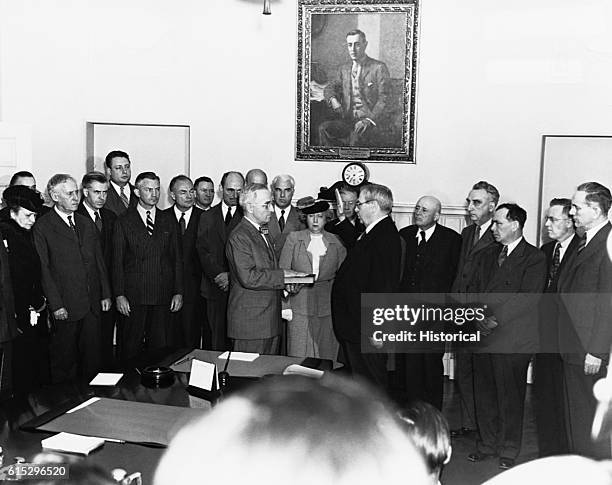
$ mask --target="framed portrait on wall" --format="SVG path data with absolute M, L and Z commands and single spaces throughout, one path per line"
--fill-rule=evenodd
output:
M 298 47 L 296 145 L 296 160 L 346 161 L 355 160 L 382 162 L 415 163 L 418 14 L 418 0 L 298 0 Z

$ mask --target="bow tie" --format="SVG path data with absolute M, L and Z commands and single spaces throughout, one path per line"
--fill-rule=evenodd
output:
M 259 232 L 264 235 L 268 235 L 269 234 L 269 230 L 267 226 L 260 226 L 259 228 Z

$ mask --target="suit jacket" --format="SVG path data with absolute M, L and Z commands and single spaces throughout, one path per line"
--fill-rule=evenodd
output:
M 385 63 L 366 56 L 361 66 L 361 72 L 359 78 L 359 90 L 363 104 L 364 118 L 370 118 L 377 124 L 385 122 L 388 109 L 388 104 L 391 87 L 389 71 Z M 324 95 L 326 101 L 335 96 L 342 106 L 343 116 L 352 120 L 351 94 L 352 88 L 352 62 L 340 66 L 336 79 L 325 88 Z
M 478 260 L 478 266 L 472 284 L 473 290 L 480 293 L 481 303 L 488 305 L 486 311 L 496 317 L 498 325 L 489 336 L 483 336 L 480 344 L 476 350 L 489 353 L 532 353 L 538 350 L 538 315 L 537 306 L 546 281 L 546 262 L 543 252 L 526 242 L 524 237 L 505 260 L 501 267 L 498 266 L 498 257 L 503 247 L 501 244 L 490 246 Z
M 292 311 L 302 315 L 313 315 L 319 317 L 331 315 L 331 289 L 336 273 L 346 256 L 346 250 L 338 237 L 325 231 L 321 232 L 327 253 L 320 258 L 318 278 L 313 286 L 305 286 L 296 294 L 290 297 L 290 307 Z M 307 250 L 311 240 L 310 230 L 304 230 L 290 233 L 283 248 L 279 262 L 279 266 L 284 269 L 290 269 L 311 274 L 313 270 L 312 256 Z
M 419 229 L 415 224 L 402 229 L 399 233 L 406 242 L 405 268 L 400 289 L 402 291 L 416 293 L 448 293 L 455 278 L 461 250 L 461 237 L 455 230 L 436 224 L 435 231 L 417 254 L 418 243 L 416 236 Z
M 230 291 L 228 305 L 228 336 L 233 339 L 261 339 L 273 337 L 281 334 L 281 291 L 284 287 L 284 271 L 278 267 L 276 258 L 257 229 L 247 219 L 242 219 L 230 235 L 227 242 L 226 252 L 230 270 Z
M 269 231 L 269 235 L 274 244 L 274 248 L 277 258 L 279 258 L 286 240 L 289 234 L 294 231 L 299 231 L 305 229 L 306 226 L 300 219 L 298 211 L 295 207 L 292 207 L 289 214 L 286 218 L 285 225 L 281 233 L 275 210 L 273 211 L 268 225 Z
M 108 271 L 110 271 L 112 267 L 112 241 L 114 224 L 117 218 L 115 213 L 103 207 L 103 208 L 99 210 L 100 217 L 102 221 L 102 230 L 100 233 L 100 240 L 106 266 Z M 84 206 L 84 202 L 81 201 L 76 211 L 91 220 L 89 213 Z
M 68 313 L 68 321 L 81 320 L 90 310 L 97 315 L 101 309 L 100 300 L 111 297 L 108 275 L 101 247 L 98 231 L 91 219 L 74 212 L 74 223 L 77 229 L 78 235 L 65 223 L 54 209 L 38 219 L 33 228 L 34 243 L 40 259 L 42 286 L 48 301 L 48 307 L 53 312 L 64 307 Z
M 223 291 L 214 283 L 214 279 L 218 274 L 230 271 L 225 250 L 228 236 L 239 223 L 243 216 L 241 208 L 238 206 L 229 225 L 225 226 L 221 202 L 207 211 L 202 212 L 197 232 L 196 247 L 203 272 L 201 287 L 201 294 L 207 299 L 219 299 L 227 297 L 227 293 Z
M 463 229 L 461 234 L 462 240 L 461 252 L 457 270 L 457 275 L 452 286 L 452 291 L 455 292 L 465 293 L 471 291 L 469 286 L 474 276 L 474 272 L 477 267 L 477 260 L 484 250 L 494 245 L 499 245 L 495 241 L 490 228 L 482 235 L 476 245 L 472 247 L 474 236 L 478 225 L 472 224 Z
M 560 273 L 567 267 L 567 263 L 571 258 L 572 253 L 576 251 L 579 243 L 580 238 L 575 234 L 566 250 L 555 277 L 548 287 L 548 277 L 552 266 L 555 246 L 558 241 L 551 241 L 543 245 L 541 249 L 545 256 L 547 267 L 546 271 L 547 281 L 544 294 L 539 305 L 539 314 L 540 318 L 539 327 L 539 351 L 546 353 L 555 353 L 559 351 L 559 332 L 558 321 L 561 303 L 558 293 L 558 282 Z
M 138 202 L 138 198 L 134 192 L 135 187 L 130 183 L 128 183 L 129 188 L 130 192 L 130 197 L 128 208 L 125 207 L 120 197 L 109 181 L 109 188 L 107 194 L 107 199 L 105 204 L 105 208 L 113 212 L 117 216 L 121 215 L 126 212 L 127 209 L 136 207 Z
M 184 288 L 183 299 L 184 303 L 192 303 L 197 301 L 199 294 L 202 276 L 202 271 L 200 262 L 196 248 L 196 239 L 201 215 L 204 211 L 194 206 L 187 226 L 184 234 L 180 234 L 180 226 L 174 211 L 174 206 L 163 211 L 176 220 L 177 232 L 182 243 Z
M 179 238 L 176 221 L 166 212 L 157 209 L 153 233 L 150 237 L 145 226 L 135 206 L 117 218 L 113 238 L 113 289 L 115 297 L 125 295 L 131 305 L 168 305 L 175 294 L 183 294 L 183 269 L 182 250 Z
M 401 238 L 391 217 L 387 216 L 376 224 L 373 228 L 360 239 L 349 253 L 338 271 L 332 289 L 332 315 L 335 333 L 338 339 L 355 343 L 361 343 L 361 293 L 389 293 L 398 291 L 400 281 L 401 247 Z
M 15 314 L 15 304 L 12 284 L 8 250 L 3 243 L 0 252 L 0 344 L 10 341 L 18 335 L 18 329 Z M 5 235 L 0 234 L 0 238 L 5 239 Z
M 338 236 L 346 248 L 350 250 L 355 244 L 358 238 L 365 230 L 365 226 L 357 216 L 355 219 L 355 224 L 353 224 L 346 218 L 340 223 L 338 218 L 329 221 L 325 224 L 324 229 L 329 232 Z
M 561 350 L 566 361 L 580 365 L 584 363 L 585 354 L 589 353 L 607 362 L 612 342 L 612 310 L 611 306 L 612 284 L 612 263 L 607 253 L 606 244 L 612 226 L 609 222 L 592 237 L 589 243 L 582 251 L 573 253 L 559 276 L 558 290 L 564 307 L 560 319 L 560 330 L 566 332 L 561 341 Z

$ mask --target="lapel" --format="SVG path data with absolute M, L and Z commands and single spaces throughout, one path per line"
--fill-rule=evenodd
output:
M 242 220 L 243 225 L 245 225 L 246 229 L 262 252 L 263 253 L 268 255 L 268 261 L 273 269 L 276 269 L 278 266 L 275 254 L 273 247 L 269 247 L 261 233 L 260 233 L 250 221 L 246 220 Z M 272 239 L 268 233 L 268 242 L 272 245 Z
M 499 282 L 504 282 L 508 277 L 514 273 L 518 265 L 522 261 L 527 244 L 523 237 L 521 240 L 511 253 L 507 256 L 501 267 L 498 266 L 497 259 L 503 248 L 502 244 L 493 253 L 495 257 L 492 259 L 491 263 L 493 268 L 491 280 L 487 286 L 487 288 L 495 288 Z
M 57 213 L 55 209 L 51 209 L 49 216 L 49 222 L 52 229 L 55 233 L 63 237 L 73 241 L 77 240 L 77 236 L 75 233 L 64 221 Z M 76 226 L 76 217 L 72 220 L 74 220 Z
M 273 209 L 270 220 L 268 224 L 269 231 L 269 235 L 272 240 L 276 240 L 281 233 L 280 228 L 276 214 L 275 209 Z
M 125 217 L 128 224 L 128 229 L 131 228 L 137 233 L 138 237 L 139 237 L 147 242 L 150 238 L 143 221 L 140 216 L 140 215 L 135 207 L 130 207 L 127 211 Z
M 474 254 L 484 249 L 494 242 L 494 240 L 491 229 L 490 225 L 489 228 L 480 238 L 476 245 L 471 248 L 468 252 L 468 254 L 474 253 Z M 475 234 L 476 228 L 476 224 L 472 224 L 473 227 L 470 233 L 470 243 L 473 239 Z
M 574 251 L 570 272 L 574 272 L 583 264 L 589 260 L 595 255 L 601 253 L 601 251 L 605 251 L 606 240 L 612 228 L 612 224 L 608 221 L 592 238 L 584 249 L 580 252 Z M 573 238 L 577 240 L 577 237 Z

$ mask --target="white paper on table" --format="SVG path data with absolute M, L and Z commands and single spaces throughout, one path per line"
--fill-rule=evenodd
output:
M 103 438 L 85 436 L 63 432 L 40 441 L 43 449 L 64 452 L 75 453 L 87 455 L 95 449 L 103 445 L 105 441 Z
M 123 376 L 125 374 L 119 373 L 98 373 L 94 378 L 89 384 L 93 386 L 115 386 L 118 382 Z
M 297 364 L 291 364 L 283 371 L 283 375 L 299 375 L 319 379 L 324 375 L 324 371 L 319 370 L 310 368 Z
M 191 363 L 191 371 L 188 385 L 211 391 L 213 388 L 213 381 L 216 389 L 219 389 L 217 368 L 215 364 L 210 363 L 198 360 L 199 359 L 193 359 Z
M 80 409 L 84 408 L 97 401 L 100 400 L 100 397 L 93 397 L 88 400 L 67 411 L 66 410 L 66 414 L 69 414 L 74 412 Z
M 233 360 L 251 362 L 257 359 L 261 355 L 257 353 L 237 352 L 232 352 L 229 360 Z M 226 351 L 217 358 L 227 360 L 229 353 L 230 352 Z

